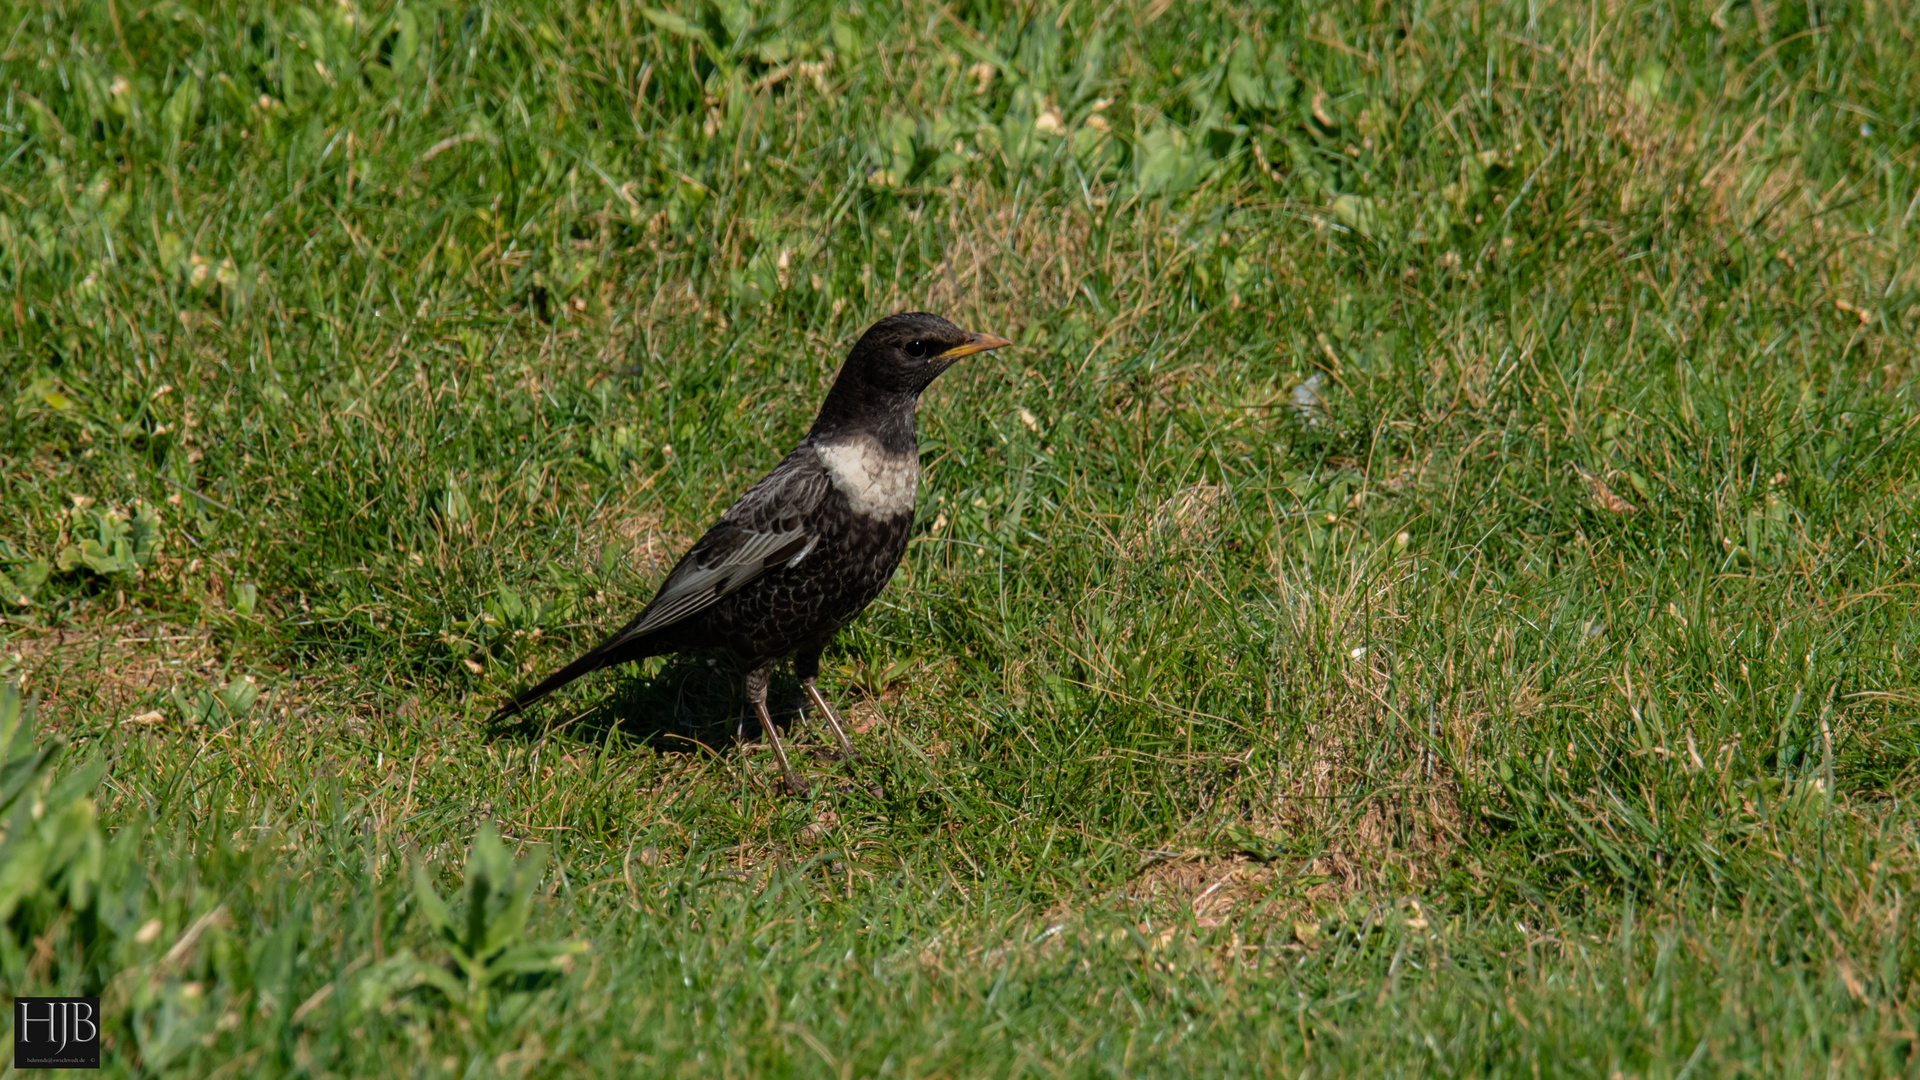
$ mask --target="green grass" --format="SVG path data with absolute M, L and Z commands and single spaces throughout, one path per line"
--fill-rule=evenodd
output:
M 1064 4 L 405 4 L 11 4 L 0 62 L 0 405 L 0 678 L 38 699 L 39 738 L 66 757 L 0 770 L 0 968 L 9 993 L 101 993 L 108 1068 L 124 1074 L 259 1075 L 1893 1075 L 1920 1061 L 1920 777 L 1920 416 L 1919 15 L 1902 3 Z M 817 724 L 794 727 L 812 796 L 781 797 L 768 751 L 727 741 L 739 705 L 721 668 L 659 661 L 582 681 L 520 731 L 484 726 L 499 697 L 631 616 L 681 547 L 798 438 L 854 336 L 897 309 L 928 309 L 1019 343 L 950 371 L 924 401 L 919 536 L 889 590 L 828 655 L 827 690 L 848 705 L 866 761 L 837 766 Z

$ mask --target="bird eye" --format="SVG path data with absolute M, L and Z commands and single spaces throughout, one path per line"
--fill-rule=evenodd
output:
M 910 356 L 916 358 L 923 358 L 927 353 L 927 347 L 924 342 L 916 340 L 909 343 L 905 348 L 905 352 Z

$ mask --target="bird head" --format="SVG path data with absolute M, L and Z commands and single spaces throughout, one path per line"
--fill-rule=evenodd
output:
M 856 375 L 873 390 L 918 395 L 943 371 L 963 357 L 1012 344 L 1000 336 L 964 330 L 937 316 L 919 311 L 891 315 L 872 325 L 853 347 L 841 377 Z
M 911 444 L 914 414 L 920 394 L 945 370 L 963 357 L 1012 344 L 1006 338 L 964 330 L 932 314 L 912 312 L 889 316 L 870 327 L 855 344 L 827 396 L 813 428 L 813 437 L 831 437 L 850 430 L 865 430 L 889 442 L 901 440 Z

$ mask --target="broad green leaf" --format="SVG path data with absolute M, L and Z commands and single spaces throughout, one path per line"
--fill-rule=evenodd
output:
M 672 34 L 694 39 L 709 45 L 714 44 L 707 31 L 690 23 L 679 15 L 652 8 L 642 8 L 642 14 L 646 19 Z
M 162 107 L 160 117 L 161 126 L 170 146 L 176 146 L 183 139 L 194 120 L 200 104 L 201 94 L 200 79 L 190 70 L 183 70 L 180 81 Z
M 1367 237 L 1374 236 L 1378 220 L 1376 204 L 1373 199 L 1353 194 L 1343 194 L 1333 199 L 1332 208 L 1335 218 L 1346 227 Z
M 1235 44 L 1228 62 L 1227 79 L 1230 94 L 1236 104 L 1248 109 L 1265 109 L 1273 103 L 1269 96 L 1265 74 L 1250 38 L 1242 37 Z
M 424 862 L 416 857 L 413 868 L 413 894 L 414 902 L 426 923 L 447 940 L 457 940 L 454 921 L 451 910 L 434 888 L 429 872 Z

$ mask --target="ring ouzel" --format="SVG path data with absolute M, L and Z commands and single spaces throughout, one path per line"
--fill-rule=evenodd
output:
M 829 723 L 846 757 L 854 755 L 843 724 L 816 685 L 821 655 L 831 639 L 880 593 L 904 554 L 912 521 L 919 471 L 915 421 L 920 395 L 944 369 L 963 357 L 1011 344 L 1006 338 L 963 330 L 935 315 L 916 312 L 889 316 L 870 327 L 851 350 L 807 435 L 778 466 L 729 508 L 672 569 L 649 604 L 624 628 L 519 696 L 493 715 L 495 721 L 511 716 L 585 674 L 623 662 L 688 650 L 717 649 L 730 655 L 791 789 L 804 791 L 767 710 L 766 697 L 773 664 L 791 654 L 803 690 Z

